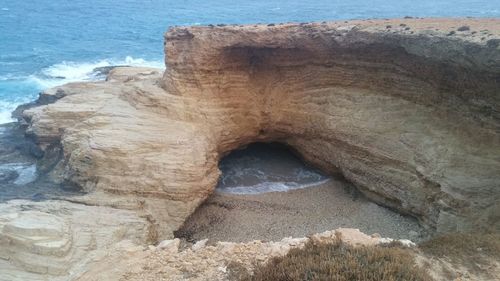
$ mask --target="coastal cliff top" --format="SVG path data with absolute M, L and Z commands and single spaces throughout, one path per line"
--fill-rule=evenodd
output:
M 257 32 L 270 29 L 278 31 L 299 27 L 305 27 L 317 29 L 336 29 L 342 31 L 349 31 L 354 29 L 358 31 L 364 31 L 368 32 L 409 35 L 447 36 L 481 44 L 492 44 L 494 48 L 499 46 L 498 41 L 500 38 L 500 19 L 496 18 L 416 18 L 404 17 L 406 18 L 384 19 L 375 19 L 353 20 L 330 21 L 303 23 L 252 24 L 242 25 L 227 25 L 223 24 L 203 26 L 184 26 L 172 27 L 166 35 L 167 38 L 187 29 L 194 32 L 199 32 L 208 28 L 241 31 L 253 31 Z

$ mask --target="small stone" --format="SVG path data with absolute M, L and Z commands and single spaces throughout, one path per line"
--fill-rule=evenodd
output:
M 386 244 L 390 243 L 394 241 L 394 239 L 388 238 L 379 238 L 378 243 L 382 244 Z
M 412 247 L 416 246 L 416 244 L 410 240 L 406 239 L 401 239 L 396 241 L 400 242 L 403 246 L 408 247 Z
M 180 240 L 177 238 L 176 238 L 172 240 L 164 240 L 158 244 L 157 248 L 161 250 L 167 251 L 170 252 L 178 252 L 178 249 L 180 244 Z
M 202 240 L 198 241 L 190 248 L 195 252 L 205 247 L 208 241 L 208 239 L 204 239 Z

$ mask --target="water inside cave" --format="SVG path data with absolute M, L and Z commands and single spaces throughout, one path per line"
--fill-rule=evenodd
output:
M 219 162 L 219 167 L 222 173 L 216 190 L 223 193 L 240 194 L 254 194 L 270 192 L 280 192 L 316 186 L 324 183 L 330 180 L 330 178 L 318 170 L 310 166 L 305 163 L 285 145 L 278 143 L 253 143 L 242 149 L 233 151 Z
M 277 241 L 284 237 L 304 237 L 308 235 L 342 227 L 356 228 L 368 234 L 377 233 L 385 237 L 420 241 L 426 235 L 416 219 L 404 216 L 371 201 L 361 193 L 348 181 L 340 176 L 329 176 L 308 165 L 287 146 L 279 143 L 253 143 L 241 149 L 233 151 L 219 161 L 219 167 L 222 172 L 216 190 L 185 222 L 173 235 L 193 242 L 201 240 L 243 242 L 255 240 Z

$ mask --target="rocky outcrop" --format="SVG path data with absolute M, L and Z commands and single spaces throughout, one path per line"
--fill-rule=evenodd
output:
M 20 200 L 13 200 L 6 203 L 0 204 L 0 280 L 72 280 L 86 271 L 87 266 L 106 259 L 111 252 L 120 252 L 122 248 L 139 247 L 148 241 L 145 230 L 148 224 L 146 220 L 137 216 L 134 211 L 112 209 L 108 207 L 88 206 L 62 201 L 33 202 Z
M 183 280 L 199 281 L 208 280 L 240 280 L 236 277 L 246 271 L 251 272 L 256 265 L 267 262 L 271 258 L 286 255 L 291 249 L 304 247 L 308 242 L 319 243 L 332 243 L 339 237 L 347 244 L 355 246 L 371 246 L 389 243 L 394 240 L 377 236 L 369 236 L 356 229 L 339 229 L 316 234 L 310 237 L 296 238 L 288 237 L 276 242 L 265 242 L 257 240 L 245 243 L 223 242 L 208 245 L 206 239 L 191 245 L 186 245 L 179 247 L 178 239 L 164 241 L 162 244 L 168 244 L 168 247 L 152 246 L 146 251 L 139 248 L 130 248 L 126 251 L 116 253 L 101 264 L 96 264 L 90 267 L 86 273 L 81 276 L 76 280 L 94 280 L 95 276 L 99 276 L 104 280 L 170 280 L 174 281 Z M 413 246 L 412 242 L 405 240 L 396 240 L 407 246 Z
M 77 186 L 88 194 L 75 200 L 136 210 L 156 226 L 149 230 L 167 238 L 214 189 L 219 175 L 218 160 L 229 151 L 256 141 L 278 141 L 290 145 L 307 161 L 329 173 L 340 173 L 376 202 L 416 217 L 425 225 L 440 231 L 463 231 L 478 227 L 500 228 L 500 172 L 500 87 L 500 21 L 496 19 L 474 20 L 401 19 L 391 20 L 296 24 L 240 26 L 176 27 L 167 32 L 165 48 L 167 69 L 163 75 L 155 69 L 114 68 L 105 82 L 70 84 L 47 91 L 57 102 L 24 111 L 24 118 L 29 124 L 27 131 L 46 152 L 41 164 L 55 180 Z M 463 31 L 456 30 L 466 24 L 470 29 Z

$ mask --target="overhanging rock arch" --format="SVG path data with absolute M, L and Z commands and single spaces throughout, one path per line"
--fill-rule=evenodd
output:
M 162 236 L 169 235 L 214 189 L 219 173 L 216 162 L 227 152 L 248 143 L 262 141 L 280 141 L 292 146 L 309 162 L 325 171 L 341 173 L 374 201 L 419 218 L 423 224 L 441 231 L 464 231 L 478 226 L 499 228 L 498 212 L 500 160 L 498 154 L 500 128 L 498 76 L 500 71 L 500 52 L 494 40 L 487 44 L 443 35 L 435 36 L 401 31 L 390 33 L 381 21 L 369 24 L 358 22 L 353 25 L 340 23 L 172 28 L 166 35 L 165 47 L 167 68 L 163 76 L 142 72 L 126 75 L 127 70 L 115 69 L 105 83 L 65 86 L 61 89 L 68 94 L 54 104 L 24 112 L 31 124 L 29 131 L 42 142 L 61 141 L 65 157 L 58 167 L 60 178 L 77 184 L 89 192 L 86 200 L 140 210 L 150 217 Z M 83 101 L 83 93 L 98 105 L 92 109 L 67 111 L 67 105 Z M 67 130 L 55 130 L 46 125 L 63 114 L 69 121 L 59 125 Z M 406 25 L 418 24 L 418 20 L 404 20 Z

